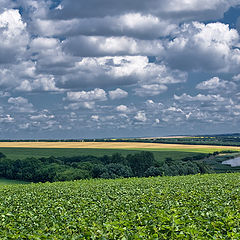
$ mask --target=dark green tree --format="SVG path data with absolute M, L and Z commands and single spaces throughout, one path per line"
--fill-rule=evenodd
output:
M 133 172 L 134 176 L 141 177 L 145 174 L 144 173 L 147 169 L 155 164 L 155 161 L 154 156 L 152 152 L 143 152 L 139 153 L 132 155 L 131 154 L 127 156 L 127 161 Z

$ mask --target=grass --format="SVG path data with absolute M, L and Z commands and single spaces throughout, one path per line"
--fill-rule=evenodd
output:
M 139 178 L 110 180 L 84 180 L 80 181 L 22 185 L 13 185 L 0 188 L 0 239 L 62 239 L 66 240 L 75 239 L 181 239 L 230 239 L 240 239 L 239 227 L 240 223 L 240 203 L 239 199 L 240 179 L 240 174 L 214 174 L 212 175 L 201 175 L 178 177 Z
M 218 151 L 231 150 L 233 149 L 231 148 L 226 147 L 224 148 L 215 148 L 215 146 L 210 147 L 212 148 L 197 147 L 199 148 L 183 148 L 179 147 L 159 148 L 160 149 L 152 148 L 135 148 L 134 150 L 158 152 L 176 152 L 181 153 L 179 152 L 192 153 L 206 153 L 206 154 L 215 152 Z M 238 151 L 240 151 L 240 149 L 234 149 L 232 150 Z M 127 150 L 131 150 L 131 147 L 130 149 Z
M 232 147 L 193 145 L 166 144 L 146 143 L 120 142 L 0 142 L 0 151 L 5 154 L 8 158 L 15 159 L 21 159 L 29 157 L 33 157 L 66 156 L 89 155 L 100 156 L 107 155 L 111 155 L 117 152 L 123 154 L 124 156 L 130 153 L 135 153 L 138 151 L 150 151 L 154 153 L 156 159 L 163 160 L 167 157 L 171 157 L 175 160 L 194 155 L 198 153 L 212 153 L 216 151 L 229 150 L 231 149 L 240 151 L 240 148 Z
M 170 157 L 175 160 L 181 159 L 185 157 L 189 157 L 201 152 L 194 152 L 181 149 L 175 150 L 177 149 L 158 149 L 160 150 L 152 149 L 125 149 L 127 150 L 121 149 L 92 149 L 86 148 L 88 149 L 80 148 L 75 149 L 73 148 L 0 148 L 0 152 L 4 153 L 8 158 L 13 159 L 22 159 L 30 157 L 37 157 L 35 158 L 54 156 L 58 157 L 62 156 L 66 156 L 91 155 L 96 156 L 111 155 L 115 153 L 120 153 L 125 156 L 128 154 L 132 154 L 136 153 L 140 151 L 151 151 L 154 155 L 157 160 L 162 161 L 166 159 L 164 158 Z
M 0 186 L 6 185 L 19 184 L 27 184 L 27 182 L 16 180 L 11 180 L 3 178 L 0 178 Z

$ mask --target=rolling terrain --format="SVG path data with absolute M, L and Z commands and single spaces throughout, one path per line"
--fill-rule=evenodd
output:
M 130 178 L 110 180 L 102 179 L 96 179 L 60 182 L 51 183 L 21 184 L 26 182 L 0 179 L 0 239 L 7 239 L 123 239 L 240 239 L 239 229 L 240 219 L 238 208 L 240 208 L 239 195 L 240 173 L 225 173 L 223 174 L 211 174 L 168 177 L 169 176 L 143 178 Z M 200 153 L 206 154 L 226 150 L 240 151 L 237 147 L 166 144 L 142 143 L 70 142 L 0 142 L 0 151 L 11 159 L 37 158 L 55 156 L 55 157 L 89 155 L 99 157 L 119 153 L 125 156 L 143 151 L 152 152 L 158 161 L 163 161 L 171 157 L 174 163 L 184 158 L 196 156 Z M 218 172 L 229 172 L 230 166 L 221 165 L 222 158 L 227 156 L 221 153 L 216 160 L 212 154 L 208 161 L 215 166 L 219 166 Z
M 240 219 L 239 211 L 240 205 L 239 199 L 240 173 L 235 174 L 221 174 L 172 177 L 138 178 L 111 180 L 86 180 L 67 182 L 4 186 L 0 187 L 0 222 L 0 239 L 127 239 L 240 239 L 239 229 Z

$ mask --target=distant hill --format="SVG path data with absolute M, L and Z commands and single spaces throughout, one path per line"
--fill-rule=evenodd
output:
M 196 135 L 196 137 L 240 137 L 240 133 L 227 133 L 225 134 L 217 134 L 203 135 Z

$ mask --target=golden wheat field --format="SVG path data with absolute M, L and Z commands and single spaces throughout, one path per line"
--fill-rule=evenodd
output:
M 124 142 L 123 142 L 1 142 L 0 144 L 0 148 L 87 148 L 92 149 L 90 148 L 97 149 L 147 149 L 155 150 L 168 149 L 202 149 L 223 150 L 223 149 L 236 150 L 240 151 L 240 147 L 219 146 L 205 145 L 193 145 L 173 144 L 169 144 L 147 143 Z

